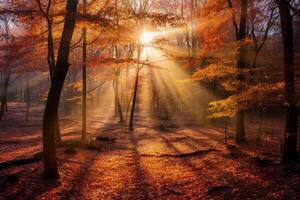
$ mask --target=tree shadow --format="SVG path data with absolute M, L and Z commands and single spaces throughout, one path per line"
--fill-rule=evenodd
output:
M 92 153 L 90 151 L 88 157 L 84 160 L 83 160 L 81 165 L 79 169 L 77 169 L 77 173 L 75 173 L 73 177 L 69 182 L 69 184 L 67 188 L 60 193 L 59 198 L 60 199 L 64 200 L 65 199 L 75 198 L 78 199 L 84 199 L 82 192 L 84 189 L 82 185 L 82 184 L 85 180 L 88 175 L 89 177 L 90 171 L 98 158 L 99 158 L 99 153 Z
M 189 169 L 197 176 L 197 180 L 201 182 L 206 182 L 207 187 L 208 187 L 214 184 L 214 180 L 219 182 L 223 182 L 224 185 L 231 184 L 235 184 L 231 187 L 237 188 L 244 192 L 240 192 L 239 195 L 244 193 L 254 198 L 256 194 L 254 193 L 256 192 L 264 196 L 267 196 L 268 190 L 271 186 L 267 186 L 261 187 L 261 183 L 253 181 L 248 180 L 243 177 L 236 176 L 236 174 L 227 172 L 223 167 L 225 167 L 221 163 L 219 164 L 212 162 L 208 159 L 203 159 L 203 161 L 207 167 L 209 171 L 214 171 L 216 177 L 212 177 L 199 169 L 194 163 L 193 165 L 192 157 L 184 157 L 180 158 L 179 162 L 188 169 Z M 173 150 L 177 155 L 183 153 L 167 138 L 163 135 L 158 133 L 159 137 L 161 137 L 168 147 Z M 229 199 L 234 198 L 236 194 L 231 191 L 227 192 L 218 192 L 211 195 L 223 195 L 223 199 Z M 252 175 L 250 176 L 256 176 L 255 171 L 249 170 L 246 172 Z M 267 174 L 266 177 L 262 177 L 262 181 L 268 181 Z M 247 156 L 244 152 L 238 152 L 243 154 L 239 156 L 243 157 Z M 207 154 L 202 154 L 201 157 L 205 156 Z M 196 158 L 199 158 L 198 154 Z M 226 156 L 225 159 L 229 159 Z M 247 163 L 252 165 L 253 163 Z M 274 182 L 273 186 L 276 184 Z M 250 195 L 249 193 L 250 190 Z
M 17 185 L 12 185 L 13 188 L 8 188 L 5 190 L 15 190 L 7 193 L 10 194 L 3 198 L 8 200 L 15 199 L 39 199 L 44 193 L 49 192 L 53 190 L 60 190 L 65 178 L 69 176 L 74 178 L 70 178 L 67 189 L 63 190 L 60 194 L 54 194 L 61 199 L 68 199 L 72 197 L 81 198 L 82 196 L 81 192 L 82 188 L 80 184 L 84 181 L 86 176 L 88 176 L 90 168 L 92 167 L 94 162 L 98 159 L 98 155 L 95 151 L 95 153 L 88 152 L 89 156 L 84 160 L 79 160 L 82 161 L 75 164 L 81 163 L 81 166 L 72 174 L 63 174 L 61 169 L 60 176 L 61 174 L 60 180 L 54 181 L 48 181 L 42 179 L 43 175 L 43 171 L 42 162 L 32 165 L 28 166 L 31 170 L 25 170 L 24 174 L 20 177 L 25 176 L 27 180 L 21 180 L 21 183 Z M 59 169 L 65 168 L 62 166 L 67 163 L 74 159 L 75 155 L 68 157 L 68 161 L 66 158 L 62 160 L 58 160 L 58 165 Z M 18 187 L 16 191 L 14 188 Z
M 9 194 L 2 198 L 9 200 L 14 199 L 22 199 L 26 198 L 35 199 L 42 194 L 48 191 L 50 191 L 60 186 L 60 182 L 58 181 L 45 181 L 41 178 L 43 173 L 42 168 L 42 163 L 39 163 L 38 165 L 32 168 L 31 166 L 31 170 L 30 174 L 25 174 L 26 178 L 25 182 L 21 181 L 18 185 L 10 186 L 15 188 L 6 188 L 9 190 L 13 190 L 17 187 L 19 188 L 18 189 Z
M 143 169 L 141 158 L 141 155 L 138 149 L 138 141 L 135 136 L 135 132 L 133 132 L 128 135 L 130 144 L 133 148 L 131 149 L 133 162 L 133 167 L 134 171 L 132 172 L 134 178 L 133 183 L 135 186 L 133 190 L 133 191 L 129 191 L 130 193 L 132 192 L 133 198 L 134 196 L 138 199 L 157 199 L 154 187 L 150 184 L 148 180 L 148 176 L 149 176 L 145 169 Z
M 176 133 L 186 137 L 188 141 L 183 141 L 186 142 L 190 145 L 192 145 L 192 143 L 194 143 L 200 146 L 207 147 L 211 147 L 212 145 L 213 144 L 209 143 L 209 139 L 211 138 L 204 139 L 204 140 L 202 139 L 189 136 L 188 136 L 183 132 L 180 132 Z M 213 140 L 213 142 L 218 142 L 214 140 Z

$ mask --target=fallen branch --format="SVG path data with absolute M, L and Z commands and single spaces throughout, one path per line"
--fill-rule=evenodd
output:
M 168 187 L 164 187 L 162 188 L 173 194 L 178 195 L 183 195 L 183 193 L 182 192 L 176 191 L 172 189 L 166 188 Z
M 24 165 L 33 163 L 42 161 L 42 152 L 39 152 L 35 154 L 32 157 L 21 159 L 12 160 L 0 163 L 0 170 L 9 168 L 11 167 Z
M 0 144 L 17 144 L 22 142 L 23 141 L 15 140 L 5 140 L 7 141 L 3 140 L 0 140 Z
M 230 186 L 226 185 L 219 185 L 217 186 L 212 186 L 208 187 L 207 192 L 209 194 L 213 194 L 219 192 L 229 191 L 231 188 Z
M 162 157 L 166 157 L 181 158 L 190 157 L 194 156 L 201 155 L 209 153 L 213 151 L 217 151 L 217 150 L 213 148 L 209 148 L 209 149 L 194 151 L 196 152 L 185 153 L 179 154 L 162 154 L 158 155 L 148 154 L 141 154 L 141 156 L 146 157 L 158 157 L 158 158 Z

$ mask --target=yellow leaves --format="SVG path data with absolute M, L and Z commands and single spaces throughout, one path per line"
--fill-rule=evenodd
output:
M 253 40 L 249 38 L 246 38 L 244 41 L 244 45 L 248 46 L 253 45 Z
M 230 30 L 232 30 L 228 28 L 231 22 L 231 14 L 228 9 L 224 9 L 224 5 L 223 0 L 216 1 L 212 1 L 208 2 L 206 6 L 199 11 L 197 18 L 199 24 L 196 28 L 197 35 L 201 41 L 201 50 L 206 51 L 216 49 L 222 45 L 225 40 L 225 38 L 230 37 Z
M 244 48 L 249 47 L 251 47 L 254 43 L 252 39 L 248 38 L 244 39 L 245 40 L 235 42 L 234 47 L 234 49 L 237 53 L 239 49 L 243 46 Z
M 76 90 L 81 91 L 82 87 L 82 81 L 78 81 L 76 82 L 75 82 L 73 86 Z
M 244 110 L 252 107 L 259 106 L 272 106 L 275 104 L 281 104 L 284 99 L 283 93 L 284 85 L 283 81 L 278 83 L 260 83 L 254 86 L 251 86 L 244 90 L 223 100 L 215 101 L 211 102 L 209 109 L 211 113 L 210 117 L 213 118 L 229 117 L 233 117 L 238 110 Z
M 195 72 L 192 78 L 195 80 L 206 81 L 210 81 L 215 79 L 224 78 L 224 77 L 237 74 L 238 70 L 235 66 L 228 66 L 222 63 L 214 63 L 212 64 L 211 64 L 207 67 L 203 69 L 199 69 L 196 73 Z
M 242 83 L 240 81 L 236 80 L 225 80 L 221 82 L 221 86 L 227 91 L 231 91 L 232 92 L 236 90 Z

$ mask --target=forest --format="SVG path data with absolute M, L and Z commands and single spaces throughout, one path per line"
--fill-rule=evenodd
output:
M 153 199 L 190 199 L 285 200 L 300 199 L 300 103 L 300 0 L 0 0 L 0 200 L 37 199 L 73 199 L 77 200 L 100 199 L 148 200 Z

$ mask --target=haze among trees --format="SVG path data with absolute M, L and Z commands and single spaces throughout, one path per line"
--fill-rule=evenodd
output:
M 300 0 L 81 0 L 1 0 L 0 6 L 0 199 L 300 199 L 300 169 L 299 100 L 300 88 Z

